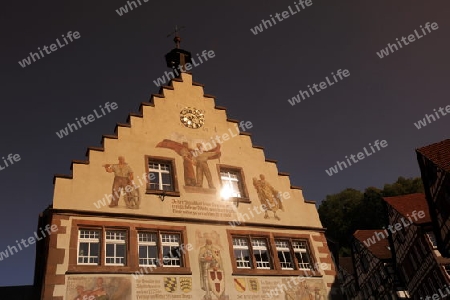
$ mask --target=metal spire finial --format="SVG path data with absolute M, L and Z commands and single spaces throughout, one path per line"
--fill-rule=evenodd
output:
M 174 32 L 168 34 L 167 37 L 169 37 L 175 34 L 174 41 L 176 45 L 177 50 L 178 49 L 180 48 L 181 36 L 180 38 L 179 33 L 183 28 L 184 30 L 185 26 L 181 26 L 179 29 L 177 25 L 175 27 L 175 31 L 172 31 Z

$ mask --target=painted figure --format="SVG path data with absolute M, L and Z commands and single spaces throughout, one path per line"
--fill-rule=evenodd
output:
M 215 159 L 220 157 L 220 143 L 214 148 L 208 151 L 204 151 L 202 143 L 197 143 L 197 147 L 200 152 L 197 156 L 195 156 L 196 167 L 197 183 L 197 187 L 203 187 L 203 177 L 206 177 L 208 183 L 209 189 L 215 189 L 214 185 L 213 185 L 211 173 L 207 162 L 208 160 Z
M 118 277 L 88 277 L 78 276 L 76 278 L 69 278 L 69 283 L 74 279 L 78 283 L 76 286 L 76 293 L 67 291 L 68 293 L 64 299 L 77 300 L 132 300 L 131 295 L 131 282 L 130 278 Z M 85 286 L 91 286 L 91 289 L 85 289 Z
M 203 144 L 199 143 L 196 143 L 197 149 L 190 149 L 187 142 L 180 143 L 169 139 L 164 139 L 162 142 L 158 143 L 156 147 L 171 149 L 183 158 L 183 165 L 185 186 L 196 187 L 203 187 L 203 178 L 206 177 L 209 189 L 215 189 L 212 179 L 211 173 L 207 161 L 210 160 L 220 158 L 221 154 L 220 149 L 220 143 L 213 149 L 206 151 L 203 150 Z M 196 166 L 196 169 L 194 173 L 194 166 Z
M 280 219 L 277 215 L 277 210 L 284 210 L 280 196 L 280 193 L 273 188 L 265 179 L 265 176 L 262 174 L 260 174 L 260 181 L 255 176 L 253 179 L 253 184 L 257 192 L 260 201 L 263 206 L 265 213 L 264 218 L 269 218 L 268 211 L 273 211 L 275 219 L 280 220 Z
M 99 277 L 96 281 L 96 286 L 93 290 L 93 291 L 88 295 L 96 297 L 93 299 L 98 300 L 109 300 L 109 296 L 107 294 L 103 285 L 104 283 L 103 278 Z
M 195 162 L 194 162 L 192 153 L 188 146 L 188 142 L 183 142 L 183 147 L 180 151 L 180 155 L 182 156 L 183 160 L 184 175 L 185 183 L 186 186 L 196 186 L 196 176 L 194 171 L 194 167 Z
M 73 299 L 76 300 L 84 300 L 88 298 L 87 294 L 88 295 L 90 291 L 85 291 L 85 287 L 80 285 L 76 287 L 77 292 L 77 296 Z
M 212 295 L 216 296 L 218 300 L 221 300 L 225 298 L 224 294 L 225 288 L 225 279 L 223 274 L 222 265 L 222 261 L 220 251 L 217 247 L 213 246 L 211 239 L 206 239 L 206 244 L 200 248 L 199 253 L 200 280 L 201 284 L 201 288 L 206 292 L 202 300 L 213 300 Z
M 184 176 L 185 186 L 196 186 L 196 179 L 193 165 L 194 166 L 195 162 L 194 162 L 192 153 L 193 149 L 190 149 L 187 142 L 180 143 L 165 138 L 162 142 L 158 143 L 156 147 L 166 148 L 174 151 L 183 158 L 183 162 Z
M 132 184 L 133 176 L 133 172 L 130 166 L 125 162 L 125 158 L 123 156 L 118 157 L 119 164 L 107 164 L 103 165 L 107 173 L 114 173 L 115 176 L 112 188 L 112 199 L 109 207 L 117 207 L 120 196 L 120 193 L 123 188 L 126 191 L 127 186 L 130 186 L 134 188 Z

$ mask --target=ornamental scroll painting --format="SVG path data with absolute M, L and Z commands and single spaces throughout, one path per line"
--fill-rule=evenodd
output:
M 190 146 L 187 138 L 181 135 L 177 138 L 175 137 L 172 139 L 165 139 L 156 145 L 156 147 L 169 149 L 172 150 L 183 158 L 184 181 L 185 183 L 184 187 L 186 192 L 195 193 L 209 193 L 207 194 L 215 193 L 216 188 L 213 182 L 210 168 L 208 164 L 208 160 L 219 159 L 221 155 L 220 144 L 217 144 L 214 148 L 206 150 L 204 145 L 208 146 L 208 143 L 195 142 L 189 141 L 196 146 L 194 148 Z M 204 179 L 206 179 L 208 188 L 203 188 Z
M 127 208 L 134 209 L 138 209 L 140 204 L 140 199 L 139 186 L 136 185 L 133 180 L 134 179 L 134 175 L 133 171 L 129 165 L 125 162 L 125 156 L 118 156 L 118 164 L 104 164 L 105 171 L 109 173 L 114 173 L 114 177 L 111 195 L 111 202 L 108 206 L 112 208 L 118 206 L 122 190 L 124 193 L 124 201 Z
M 255 176 L 253 179 L 253 184 L 256 190 L 263 209 L 265 213 L 264 218 L 268 219 L 269 217 L 268 211 L 272 211 L 275 219 L 280 220 L 279 216 L 277 215 L 277 211 L 280 210 L 284 211 L 284 210 L 281 198 L 281 193 L 276 190 L 265 180 L 265 176 L 261 173 L 259 181 Z

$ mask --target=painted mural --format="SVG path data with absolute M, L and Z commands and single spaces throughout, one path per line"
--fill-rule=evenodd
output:
M 197 231 L 196 234 L 196 244 L 201 245 L 199 249 L 198 259 L 200 274 L 199 276 L 201 289 L 206 293 L 203 296 L 202 300 L 229 300 L 229 296 L 225 294 L 225 273 L 223 269 L 223 262 L 221 252 L 221 248 L 223 248 L 220 243 L 220 235 L 215 231 L 204 233 Z
M 285 296 L 284 300 L 308 300 L 312 299 L 317 300 L 326 300 L 327 293 L 323 283 L 323 281 L 313 280 L 306 280 L 297 284 L 285 291 Z M 288 284 L 291 280 L 286 279 L 281 282 L 284 284 Z
M 131 300 L 131 281 L 129 278 L 119 277 L 69 277 L 67 285 L 66 299 L 75 300 Z
M 258 197 L 260 201 L 265 214 L 264 213 L 264 218 L 268 219 L 269 217 L 268 211 L 272 211 L 275 219 L 280 220 L 279 216 L 277 214 L 277 210 L 285 211 L 282 203 L 281 194 L 276 190 L 265 180 L 265 176 L 261 173 L 259 181 L 255 176 L 253 179 L 253 184 L 257 192 Z
M 111 194 L 112 198 L 109 207 L 116 207 L 119 205 L 119 201 L 122 191 L 125 193 L 123 197 L 126 207 L 132 209 L 138 209 L 140 204 L 140 195 L 139 188 L 133 183 L 134 175 L 133 171 L 129 165 L 125 161 L 125 157 L 119 155 L 118 160 L 118 164 L 104 164 L 105 171 L 109 173 L 114 173 L 114 177 Z
M 184 187 L 186 192 L 197 193 L 215 193 L 216 188 L 213 182 L 210 167 L 207 162 L 210 160 L 219 159 L 221 155 L 220 144 L 217 144 L 214 148 L 207 150 L 204 148 L 205 143 L 199 141 L 189 140 L 185 136 L 180 136 L 178 141 L 171 139 L 165 139 L 159 143 L 158 143 L 156 147 L 169 149 L 172 150 L 183 158 L 184 182 Z M 205 179 L 206 179 L 207 187 L 203 188 Z M 189 147 L 189 142 L 195 146 L 195 148 L 190 146 Z

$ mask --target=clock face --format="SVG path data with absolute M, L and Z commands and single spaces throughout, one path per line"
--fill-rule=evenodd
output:
M 180 113 L 180 120 L 184 126 L 188 127 L 189 128 L 196 129 L 202 127 L 204 123 L 204 116 L 203 112 L 197 109 L 189 107 L 185 107 Z

